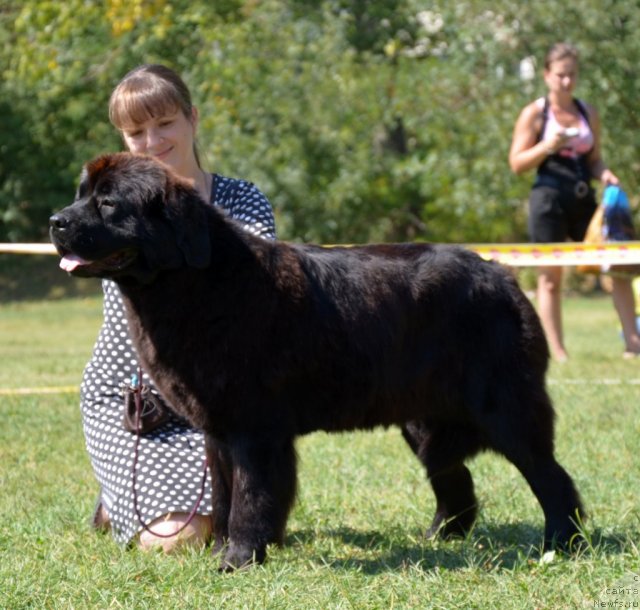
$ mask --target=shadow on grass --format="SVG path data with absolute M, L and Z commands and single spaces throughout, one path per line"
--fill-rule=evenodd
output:
M 401 531 L 384 534 L 375 530 L 356 530 L 346 527 L 318 531 L 306 530 L 293 531 L 287 536 L 286 547 L 304 546 L 308 548 L 330 546 L 329 550 L 319 553 L 314 559 L 336 569 L 351 571 L 358 570 L 365 574 L 374 575 L 391 571 L 414 569 L 427 573 L 437 569 L 458 570 L 474 567 L 488 571 L 499 569 L 511 571 L 539 562 L 542 555 L 542 528 L 524 523 L 503 525 L 484 525 L 476 527 L 469 537 L 463 540 L 444 541 L 439 539 L 426 539 L 422 533 Z M 575 556 L 579 558 L 612 556 L 627 553 L 633 545 L 630 541 L 638 538 L 640 532 L 627 532 L 623 534 L 607 533 L 597 530 L 589 533 L 590 543 Z M 341 548 L 336 549 L 336 542 L 340 543 Z

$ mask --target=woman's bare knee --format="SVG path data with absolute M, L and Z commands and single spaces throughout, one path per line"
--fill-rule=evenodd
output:
M 151 532 L 144 529 L 139 533 L 137 545 L 143 550 L 161 549 L 168 553 L 187 547 L 202 547 L 210 540 L 212 530 L 211 517 L 204 515 L 195 515 L 189 524 L 180 532 L 188 518 L 187 513 L 173 513 L 164 515 L 154 520 L 148 525 Z M 154 535 L 152 531 L 170 537 L 166 538 Z
M 562 280 L 563 276 L 561 267 L 547 267 L 539 269 L 538 274 L 538 290 L 546 292 L 550 294 L 557 294 L 560 292 L 562 285 Z

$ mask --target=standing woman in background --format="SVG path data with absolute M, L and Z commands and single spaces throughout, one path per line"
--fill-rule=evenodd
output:
M 207 475 L 204 497 L 197 512 L 186 528 L 177 535 L 200 496 L 205 456 L 203 434 L 173 415 L 159 427 L 141 436 L 136 466 L 137 480 L 135 501 L 132 489 L 132 473 L 136 435 L 123 427 L 123 389 L 139 371 L 139 364 L 130 339 L 122 298 L 116 283 L 104 279 L 104 319 L 91 359 L 85 368 L 81 389 L 81 408 L 86 445 L 100 490 L 92 522 L 96 529 L 110 529 L 116 541 L 122 544 L 136 544 L 145 549 L 158 546 L 169 552 L 185 544 L 205 544 L 211 536 L 211 483 Z M 263 194 L 251 183 L 208 172 L 201 167 L 195 144 L 198 116 L 187 87 L 176 73 L 163 65 L 143 65 L 129 72 L 113 91 L 109 105 L 110 120 L 121 134 L 126 150 L 151 155 L 172 167 L 175 172 L 192 183 L 204 201 L 219 206 L 253 233 L 266 238 L 275 238 L 274 218 L 271 206 Z M 142 383 L 156 395 L 153 383 L 143 372 Z M 158 537 L 143 528 L 137 512 L 152 531 L 169 537 Z
M 619 179 L 603 162 L 600 146 L 600 121 L 596 108 L 573 97 L 578 75 L 578 57 L 575 48 L 565 43 L 557 43 L 548 51 L 544 65 L 544 80 L 548 90 L 547 95 L 531 102 L 522 110 L 515 125 L 509 157 L 510 168 L 517 174 L 534 169 L 538 170 L 529 201 L 529 231 L 531 241 L 536 243 L 563 242 L 569 238 L 574 241 L 582 241 L 597 204 L 591 181 L 596 178 L 604 185 L 619 185 Z M 568 354 L 564 344 L 562 324 L 561 295 L 563 269 L 559 265 L 538 268 L 537 296 L 539 313 L 554 358 L 559 362 L 567 361 Z M 633 293 L 630 279 L 613 276 L 613 300 L 622 325 L 625 344 L 624 357 L 634 357 L 640 354 L 640 337 L 636 330 Z

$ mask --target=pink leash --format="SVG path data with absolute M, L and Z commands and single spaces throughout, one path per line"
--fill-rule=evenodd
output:
M 134 397 L 136 409 L 136 439 L 134 447 L 134 456 L 132 468 L 132 485 L 134 510 L 140 524 L 146 531 L 157 537 L 164 538 L 171 538 L 181 533 L 191 522 L 195 516 L 205 494 L 207 464 L 207 458 L 205 457 L 200 491 L 199 496 L 185 523 L 175 532 L 171 534 L 162 534 L 151 530 L 149 526 L 143 519 L 138 507 L 136 484 L 137 477 L 136 470 L 139 456 L 140 430 L 140 420 L 142 409 L 142 402 L 141 398 L 142 390 L 142 371 L 139 367 L 139 372 L 138 379 L 134 379 L 132 385 L 134 388 Z

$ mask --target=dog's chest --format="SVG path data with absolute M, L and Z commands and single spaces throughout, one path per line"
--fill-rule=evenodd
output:
M 212 342 L 207 339 L 209 333 L 199 317 L 182 310 L 169 312 L 161 307 L 154 307 L 155 298 L 145 295 L 144 299 L 130 298 L 123 292 L 123 297 L 131 338 L 140 362 L 144 369 L 151 378 L 162 396 L 175 412 L 188 420 L 195 427 L 201 429 L 212 428 L 214 418 L 218 427 L 222 424 L 220 414 L 215 412 L 215 406 L 223 403 L 223 398 L 227 391 L 228 372 L 222 362 L 217 361 L 214 355 L 218 350 L 210 346 L 207 350 L 203 346 Z

